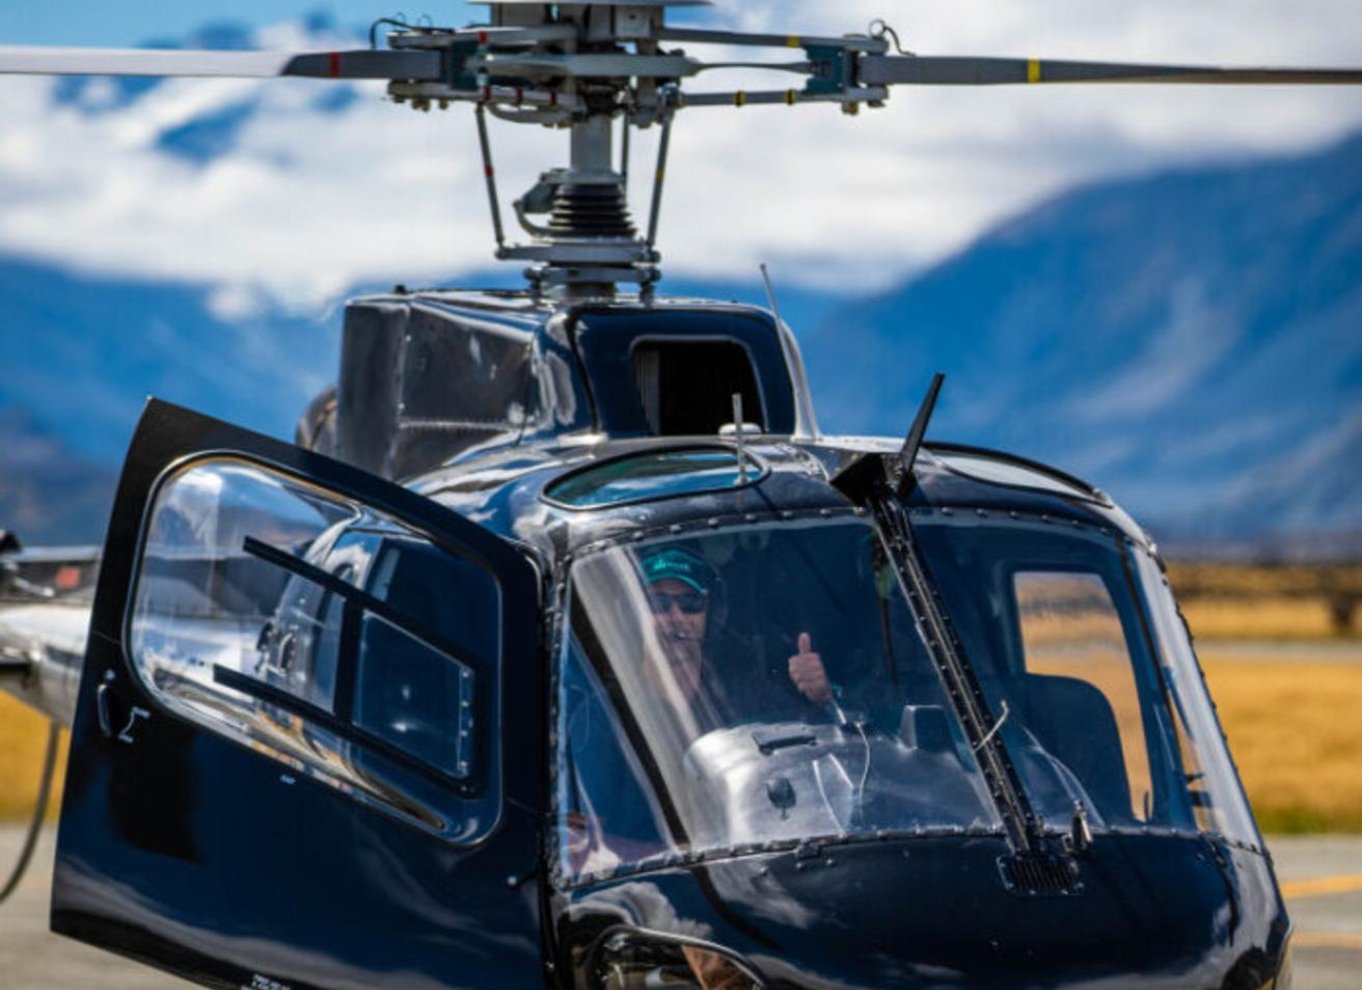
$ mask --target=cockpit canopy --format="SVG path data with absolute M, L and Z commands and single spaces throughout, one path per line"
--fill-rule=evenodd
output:
M 1002 833 L 1002 819 L 977 753 L 997 735 L 1041 830 L 1067 833 L 1078 810 L 1096 832 L 1150 829 L 1223 833 L 1251 843 L 1256 835 L 1162 574 L 1145 550 L 1110 529 L 922 510 L 910 512 L 913 540 L 991 722 L 986 739 L 970 733 L 897 575 L 891 551 L 868 516 L 847 511 L 626 541 L 580 556 L 572 566 L 564 648 L 558 662 L 559 867 L 569 880 L 819 839 L 846 841 L 925 832 Z M 666 553 L 697 561 L 695 582 L 667 580 Z

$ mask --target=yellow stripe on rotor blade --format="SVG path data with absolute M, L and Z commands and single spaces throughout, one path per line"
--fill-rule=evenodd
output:
M 1362 891 L 1362 874 L 1328 876 L 1312 879 L 1287 882 L 1281 884 L 1281 891 L 1284 898 L 1291 899 Z
M 1037 59 L 1029 59 L 1027 66 L 1027 83 L 1037 83 L 1041 81 L 1041 62 Z
M 798 48 L 802 47 L 801 37 L 792 35 L 787 37 L 786 43 L 787 47 L 794 48 Z

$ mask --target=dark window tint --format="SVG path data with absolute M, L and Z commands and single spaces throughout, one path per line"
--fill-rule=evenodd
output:
M 359 689 L 355 699 L 354 722 L 425 762 L 458 778 L 468 777 L 472 760 L 474 717 L 474 671 L 398 627 L 374 615 L 363 619 L 358 666 Z
M 765 426 L 765 417 L 751 363 L 746 350 L 736 343 L 725 341 L 657 341 L 638 344 L 633 351 L 633 370 L 640 401 L 650 432 L 656 435 L 701 435 L 717 433 L 721 425 L 733 422 L 733 395 L 741 395 L 744 421 Z
M 795 427 L 795 396 L 782 338 L 767 314 L 721 309 L 686 310 L 658 309 L 587 310 L 570 329 L 575 349 L 588 378 L 597 427 L 613 435 L 714 435 L 720 426 L 733 420 L 733 393 L 742 394 L 744 419 L 772 434 L 791 434 Z

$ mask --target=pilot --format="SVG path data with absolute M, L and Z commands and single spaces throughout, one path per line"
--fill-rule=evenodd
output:
M 669 676 L 661 678 L 672 682 L 684 702 L 696 703 L 703 682 L 707 699 L 721 709 L 732 706 L 719 679 L 706 673 L 711 609 L 721 590 L 717 574 L 700 556 L 683 548 L 671 547 L 647 553 L 640 562 L 654 625 Z M 810 632 L 801 630 L 796 637 L 796 653 L 788 658 L 786 668 L 791 685 L 809 702 L 834 714 L 837 692 L 826 671 L 821 655 L 814 651 Z M 729 692 L 740 691 L 744 685 L 727 685 Z
M 642 687 L 663 699 L 676 711 L 675 727 L 687 735 L 678 738 L 677 759 L 689 743 L 710 730 L 735 724 L 770 707 L 770 699 L 755 696 L 773 691 L 762 666 L 752 666 L 747 683 L 720 676 L 709 650 L 718 636 L 723 603 L 722 584 L 716 571 L 699 555 L 682 547 L 671 546 L 645 552 L 637 563 L 650 617 L 641 669 Z M 565 849 L 573 871 L 611 862 L 610 853 L 636 859 L 666 848 L 657 811 L 635 786 L 636 771 L 631 768 L 599 694 L 575 674 L 564 692 L 576 699 L 568 702 L 566 731 L 568 786 Z M 819 710 L 834 702 L 834 690 L 807 631 L 796 635 L 797 652 L 787 660 L 788 691 Z

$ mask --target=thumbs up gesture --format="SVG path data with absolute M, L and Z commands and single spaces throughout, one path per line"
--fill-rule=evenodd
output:
M 797 639 L 797 653 L 789 658 L 788 665 L 790 679 L 798 690 L 811 701 L 820 705 L 825 704 L 833 698 L 833 690 L 829 681 L 820 654 L 813 652 L 810 633 L 800 632 Z

